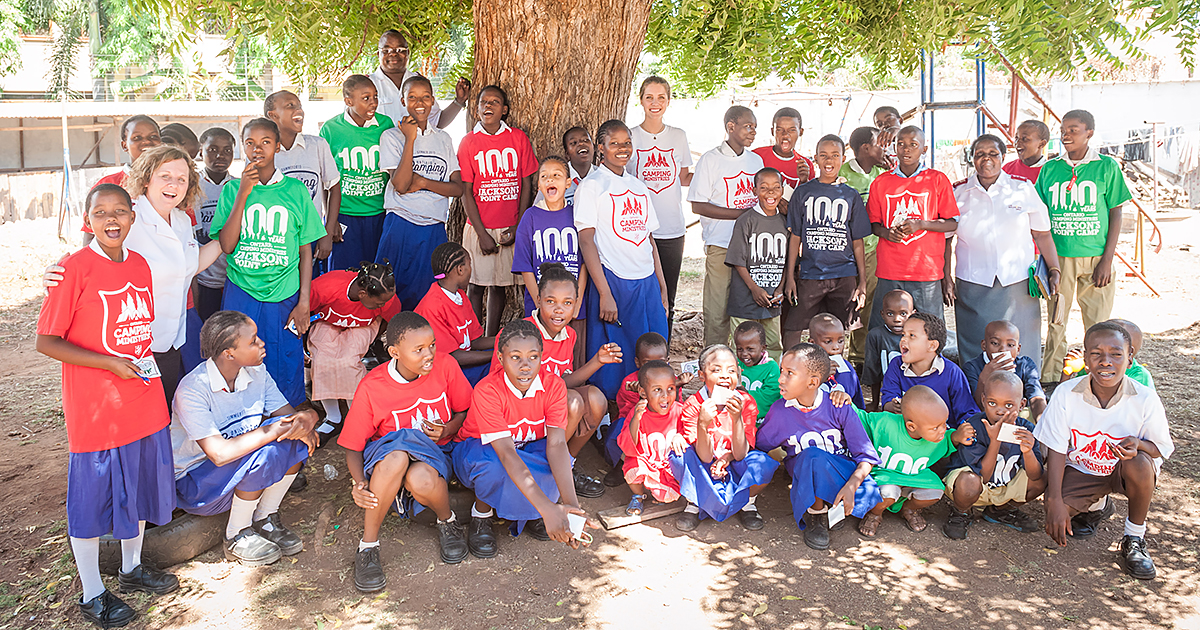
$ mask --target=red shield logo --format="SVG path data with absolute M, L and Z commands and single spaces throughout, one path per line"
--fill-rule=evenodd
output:
M 154 317 L 153 298 L 149 289 L 145 287 L 137 287 L 127 282 L 123 288 L 115 291 L 97 291 L 103 305 L 102 344 L 110 354 L 134 360 L 141 359 L 150 354 L 150 343 L 152 338 L 151 325 Z
M 642 245 L 648 236 L 649 203 L 648 196 L 627 191 L 619 195 L 609 194 L 613 205 L 612 220 L 613 230 L 617 237 L 636 246 Z
M 888 227 L 896 227 L 909 220 L 921 220 L 925 218 L 925 212 L 928 205 L 928 192 L 914 193 L 906 191 L 899 194 L 886 194 L 887 206 L 891 216 L 888 223 Z M 914 233 L 903 240 L 902 244 L 907 245 L 925 236 L 927 232 L 923 230 Z
M 637 158 L 638 178 L 644 182 L 648 189 L 656 194 L 660 193 L 670 187 L 676 180 L 679 170 L 673 154 L 673 149 L 661 149 L 657 147 L 646 149 L 637 149 Z
M 746 209 L 754 206 L 757 202 L 757 196 L 754 190 L 753 183 L 754 175 L 743 171 L 736 175 L 723 178 L 726 192 L 726 207 L 734 209 Z

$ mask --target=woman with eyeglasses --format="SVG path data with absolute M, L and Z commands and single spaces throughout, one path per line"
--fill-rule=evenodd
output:
M 380 37 L 378 49 L 379 68 L 369 75 L 378 90 L 379 103 L 377 111 L 398 122 L 408 115 L 401 88 L 406 80 L 419 74 L 408 69 L 410 51 L 406 37 L 396 29 L 385 31 Z M 435 100 L 428 118 L 429 122 L 440 129 L 446 128 L 457 116 L 460 110 L 465 106 L 470 93 L 471 83 L 467 78 L 460 78 L 455 86 L 455 99 L 443 110 Z

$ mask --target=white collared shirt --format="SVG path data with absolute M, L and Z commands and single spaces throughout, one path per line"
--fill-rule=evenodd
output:
M 902 374 L 911 378 L 917 378 L 927 376 L 934 373 L 941 373 L 945 367 L 945 362 L 942 356 L 938 353 L 933 361 L 929 370 L 921 374 L 916 374 L 912 369 L 911 364 L 906 363 L 902 363 Z
M 1028 280 L 1028 269 L 1036 256 L 1031 231 L 1049 231 L 1051 226 L 1048 211 L 1033 185 L 1001 171 L 999 178 L 987 190 L 980 185 L 977 175 L 973 174 L 953 191 L 960 210 L 957 229 L 955 276 L 959 279 L 990 288 L 997 279 L 1003 287 Z
M 110 260 L 109 254 L 104 251 L 97 239 L 93 238 L 88 247 L 93 251 L 103 257 Z M 128 257 L 129 251 L 123 242 L 121 248 L 122 257 L 121 261 L 113 261 L 116 262 L 124 262 Z
M 545 390 L 539 374 L 535 376 L 529 388 L 523 393 L 516 387 L 505 372 L 504 377 L 504 382 L 512 394 L 519 399 L 533 398 L 537 393 Z
M 368 76 L 376 86 L 379 101 L 377 112 L 388 116 L 398 126 L 403 117 L 409 115 L 400 89 L 381 69 L 378 68 Z M 438 127 L 442 109 L 435 98 L 429 114 L 428 123 L 434 127 Z M 407 70 L 401 83 L 419 74 L 410 70 Z
M 531 315 L 533 321 L 539 330 L 544 340 L 558 342 L 564 342 L 568 337 L 567 327 L 562 328 L 557 335 L 552 336 L 543 325 L 539 317 L 539 309 L 535 309 Z
M 253 379 L 244 366 L 240 367 L 235 379 L 233 392 L 230 392 L 226 379 L 220 371 L 214 360 L 210 358 L 204 364 L 207 374 L 211 391 L 215 393 L 219 392 L 234 393 L 240 392 L 245 390 L 252 384 Z
M 826 395 L 823 389 L 818 389 L 814 403 L 811 407 L 805 406 L 798 401 L 798 399 L 785 399 L 785 407 L 790 407 L 803 412 L 810 412 L 820 407 L 824 400 Z
M 495 134 L 486 131 L 482 121 L 476 123 L 472 130 L 473 133 L 481 133 L 487 135 L 497 136 L 510 129 L 509 125 L 503 120 L 501 120 L 499 128 Z
M 719 146 L 705 153 L 697 162 L 687 198 L 688 202 L 705 202 L 724 208 L 747 209 L 757 204 L 758 200 L 753 188 L 753 176 L 765 166 L 761 157 L 747 147 L 738 156 L 726 142 L 722 142 Z M 735 220 L 700 217 L 704 245 L 728 248 L 733 232 Z
M 454 147 L 454 142 L 449 133 L 439 129 L 430 121 L 424 130 L 419 129 L 413 142 L 412 163 L 412 172 L 432 181 L 449 182 L 452 174 L 460 170 Z M 384 209 L 416 225 L 429 225 L 446 222 L 452 200 L 428 189 L 402 194 L 396 191 L 389 178 L 384 191 Z M 407 141 L 398 126 L 383 132 L 380 139 L 379 168 L 384 171 L 394 171 L 399 166 Z
M 461 293 L 451 291 L 446 289 L 439 284 L 439 288 L 445 293 L 448 298 L 454 302 L 457 306 L 462 306 L 463 302 L 463 298 Z
M 407 384 L 413 382 L 406 379 L 401 375 L 396 367 L 396 359 L 393 359 L 387 363 L 388 367 L 387 369 L 389 376 L 399 384 Z
M 343 116 L 346 122 L 355 127 L 367 128 L 379 125 L 378 119 L 373 116 L 368 119 L 365 124 L 360 126 L 351 115 L 349 109 L 344 111 Z M 379 113 L 377 108 L 376 113 Z
M 198 267 L 199 257 L 199 245 L 195 238 L 190 217 L 182 210 L 176 207 L 170 211 L 170 221 L 164 220 L 153 207 L 145 196 L 141 194 L 134 202 L 136 219 L 125 241 L 125 246 L 145 258 L 151 270 L 155 317 L 151 325 L 153 338 L 151 348 L 153 352 L 162 353 L 182 346 L 186 340 L 186 311 L 187 295 Z
M 307 187 L 314 204 L 323 221 L 327 215 L 325 192 L 340 181 L 340 172 L 332 154 L 328 141 L 321 137 L 298 133 L 291 148 L 287 149 L 280 145 L 274 160 L 276 169 L 285 175 L 299 180 Z

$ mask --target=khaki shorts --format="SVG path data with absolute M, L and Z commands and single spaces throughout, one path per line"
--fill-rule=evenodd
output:
M 989 487 L 985 482 L 982 492 L 973 505 L 977 507 L 990 506 L 1002 506 L 1010 502 L 1025 503 L 1029 481 L 1025 469 L 1021 468 L 1008 484 L 998 487 Z M 946 478 L 946 495 L 953 501 L 953 489 L 960 474 L 971 471 L 970 467 L 964 467 L 952 470 Z
M 904 487 L 896 485 L 880 485 L 879 488 L 882 499 L 888 499 L 897 500 L 901 498 L 910 499 L 917 501 L 932 500 L 940 499 L 944 490 L 933 488 Z
M 471 256 L 472 268 L 470 283 L 479 286 L 513 286 L 519 284 L 520 277 L 512 273 L 514 250 L 514 245 L 500 246 L 498 254 L 484 255 L 480 249 L 478 237 L 473 227 L 468 224 L 464 229 L 462 241 L 463 246 Z M 499 245 L 503 229 L 485 229 L 485 230 Z

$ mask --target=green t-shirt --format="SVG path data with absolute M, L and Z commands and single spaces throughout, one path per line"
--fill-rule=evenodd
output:
M 869 413 L 856 409 L 882 463 L 874 468 L 871 474 L 878 485 L 897 485 L 902 487 L 933 488 L 944 489 L 944 483 L 929 467 L 957 450 L 951 442 L 951 431 L 947 429 L 943 439 L 936 443 L 921 439 L 914 439 L 908 434 L 903 417 L 899 414 L 884 412 Z M 903 501 L 898 501 L 890 509 L 898 512 Z
M 229 280 L 261 302 L 280 302 L 297 293 L 300 287 L 299 262 L 299 248 L 317 240 L 327 234 L 305 183 L 284 175 L 279 181 L 269 184 L 258 184 L 253 187 L 246 202 L 238 244 L 233 254 L 228 256 L 227 276 Z M 210 236 L 216 240 L 232 210 L 240 183 L 239 179 L 230 179 L 222 189 L 210 230 Z
M 340 172 L 341 198 L 340 214 L 352 216 L 373 216 L 383 213 L 385 187 L 389 179 L 388 173 L 380 168 L 380 139 L 383 132 L 396 126 L 390 118 L 382 114 L 375 113 L 375 123 L 361 128 L 342 113 L 327 121 L 320 128 L 319 135 L 328 142 Z
M 839 170 L 839 176 L 846 180 L 847 184 L 859 192 L 865 205 L 867 201 L 870 186 L 874 179 L 887 171 L 880 165 L 875 165 L 870 172 L 863 173 L 858 169 L 852 167 L 851 162 L 857 163 L 855 159 L 844 163 Z M 874 251 L 878 242 L 878 236 L 871 234 L 863 238 L 864 253 L 868 254 Z
M 780 371 L 779 365 L 774 359 L 767 357 L 756 366 L 748 366 L 739 360 L 739 364 L 742 373 L 741 380 L 741 386 L 754 398 L 758 411 L 757 424 L 761 426 L 771 405 L 781 397 L 778 382 Z
M 1109 226 L 1109 210 L 1129 201 L 1132 197 L 1118 163 L 1112 157 L 1089 152 L 1084 161 L 1073 168 L 1062 155 L 1048 161 L 1041 170 L 1035 185 L 1036 190 L 1049 211 L 1053 239 L 1059 256 L 1077 258 L 1101 256 L 1104 252 Z

